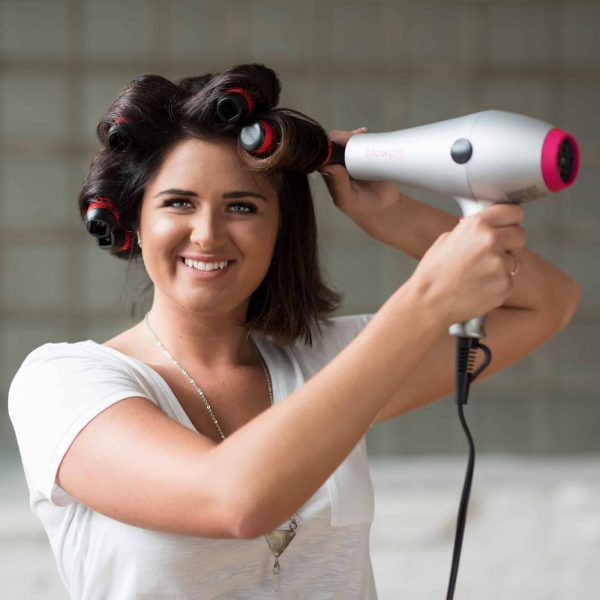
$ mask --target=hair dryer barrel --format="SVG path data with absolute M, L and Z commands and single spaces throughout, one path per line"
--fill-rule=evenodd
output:
M 354 179 L 393 181 L 438 192 L 460 198 L 500 202 L 521 202 L 535 199 L 551 191 L 555 192 L 568 186 L 575 180 L 578 171 L 579 155 L 577 144 L 573 137 L 547 123 L 527 116 L 501 111 L 489 110 L 432 124 L 391 132 L 353 135 L 345 147 L 345 167 Z

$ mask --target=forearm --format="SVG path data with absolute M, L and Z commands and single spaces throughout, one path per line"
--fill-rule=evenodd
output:
M 419 201 L 398 191 L 397 201 L 375 218 L 355 219 L 358 225 L 376 239 L 401 251 L 418 261 L 442 233 L 452 230 L 458 223 L 459 219 L 451 214 Z
M 324 368 L 287 398 L 248 423 L 215 447 L 213 466 L 223 472 L 235 468 L 234 487 L 239 510 L 244 519 L 239 528 L 241 537 L 255 537 L 279 525 L 311 497 L 357 444 L 383 406 L 415 367 L 444 329 L 432 316 L 436 311 L 422 309 L 419 294 L 409 282 L 396 292 L 349 345 Z
M 398 192 L 398 201 L 376 219 L 357 223 L 371 235 L 380 241 L 400 250 L 418 261 L 442 233 L 452 230 L 460 221 L 457 217 Z M 578 282 L 543 258 L 526 248 L 517 253 L 520 264 L 519 274 L 515 277 L 513 290 L 503 305 L 504 307 L 534 310 L 545 309 L 560 312 L 577 302 L 580 287 Z

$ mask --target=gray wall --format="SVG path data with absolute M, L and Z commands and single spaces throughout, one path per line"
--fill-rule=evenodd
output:
M 579 1 L 517 2 L 498 1 L 440 2 L 293 0 L 215 2 L 142 0 L 1 0 L 0 5 L 0 383 L 5 398 L 13 375 L 28 352 L 41 343 L 93 339 L 102 342 L 134 323 L 128 307 L 141 277 L 126 272 L 126 265 L 102 252 L 86 233 L 76 211 L 76 196 L 87 164 L 96 147 L 94 132 L 98 119 L 122 86 L 139 73 L 154 73 L 173 78 L 215 70 L 243 62 L 262 61 L 276 70 L 283 81 L 282 104 L 309 113 L 328 129 L 367 126 L 373 131 L 399 129 L 490 108 L 514 111 L 544 119 L 572 132 L 579 140 L 583 157 L 580 177 L 573 189 L 526 206 L 529 247 L 577 278 L 585 288 L 580 310 L 568 329 L 522 362 L 473 388 L 467 414 L 479 451 L 560 453 L 600 451 L 600 404 L 596 384 L 595 333 L 600 333 L 600 271 L 598 264 L 600 209 L 598 194 L 600 153 L 600 3 Z M 372 240 L 334 208 L 319 177 L 313 177 L 325 268 L 346 295 L 342 313 L 373 312 L 411 274 L 416 262 Z M 371 454 L 465 452 L 465 444 L 451 397 L 377 428 L 368 435 Z M 1 451 L 17 457 L 14 436 L 5 410 L 0 418 Z M 405 188 L 409 194 L 458 215 L 458 208 L 451 199 Z

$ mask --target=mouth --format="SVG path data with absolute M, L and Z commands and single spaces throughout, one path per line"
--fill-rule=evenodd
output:
M 215 274 L 226 271 L 236 260 L 227 260 L 211 262 L 196 261 L 185 257 L 179 257 L 180 262 L 189 269 L 201 273 L 215 273 Z

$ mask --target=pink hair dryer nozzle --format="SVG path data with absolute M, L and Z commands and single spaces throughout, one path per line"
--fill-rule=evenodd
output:
M 579 168 L 579 151 L 575 138 L 567 133 L 557 128 L 553 128 L 547 135 L 543 143 L 541 160 L 541 165 L 544 181 L 549 190 L 553 192 L 557 192 L 571 185 L 575 180 L 577 176 Z

